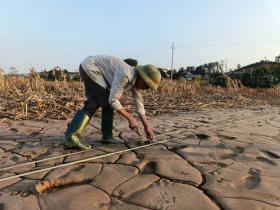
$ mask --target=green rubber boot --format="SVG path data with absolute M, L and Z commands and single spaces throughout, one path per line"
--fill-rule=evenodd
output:
M 114 110 L 112 109 L 102 109 L 102 120 L 101 124 L 102 136 L 101 142 L 107 144 L 121 144 L 123 143 L 120 139 L 113 137 L 113 132 L 112 134 L 113 126 L 113 120 Z
M 65 139 L 64 144 L 66 147 L 73 148 L 73 147 L 85 150 L 90 149 L 91 149 L 91 146 L 89 145 L 85 145 L 81 143 L 80 142 L 79 138 L 81 134 L 89 123 L 91 118 L 89 116 L 85 111 L 78 111 L 75 115 L 68 127 L 65 134 Z

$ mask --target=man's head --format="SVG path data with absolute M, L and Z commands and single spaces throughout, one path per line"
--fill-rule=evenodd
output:
M 147 89 L 149 88 L 155 91 L 155 89 L 156 91 L 161 80 L 161 74 L 159 70 L 158 70 L 156 66 L 149 64 L 148 65 L 140 66 L 136 66 L 137 71 L 140 77 L 137 78 L 135 86 L 139 89 Z

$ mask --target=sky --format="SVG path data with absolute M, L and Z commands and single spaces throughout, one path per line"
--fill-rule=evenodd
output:
M 78 0 L 0 0 L 0 67 L 8 73 L 11 66 L 15 67 L 20 73 L 27 73 L 30 67 L 34 67 L 39 71 L 57 66 L 73 71 L 77 69 L 81 61 L 90 55 L 104 54 L 123 58 L 136 58 L 141 65 L 151 63 L 164 68 L 171 68 L 171 43 L 175 42 L 174 59 L 174 68 L 200 65 L 205 63 L 224 60 L 229 68 L 236 68 L 237 64 L 245 65 L 265 59 L 272 60 L 280 53 L 280 0 Z

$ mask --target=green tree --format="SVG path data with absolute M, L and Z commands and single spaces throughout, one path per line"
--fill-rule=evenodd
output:
M 259 68 L 256 69 L 256 70 L 252 72 L 252 76 L 255 83 L 257 87 L 268 87 L 272 86 L 272 82 L 271 78 L 272 76 L 271 72 L 267 69 L 263 67 Z
M 253 87 L 251 88 L 262 87 L 270 87 L 274 84 L 273 80 L 273 76 L 271 71 L 263 67 L 255 69 L 252 73 L 250 73 L 247 72 L 242 75 L 241 80 L 241 81 L 244 86 Z
M 280 81 L 280 66 L 279 66 L 272 68 L 271 72 L 272 70 L 273 79 L 273 83 L 274 85 L 279 83 Z
M 78 73 L 77 75 L 73 77 L 71 81 L 78 82 L 82 81 L 81 80 L 80 75 Z
M 242 75 L 241 79 L 241 83 L 245 86 L 250 87 L 252 87 L 253 83 L 252 85 L 252 75 L 250 73 L 246 72 Z

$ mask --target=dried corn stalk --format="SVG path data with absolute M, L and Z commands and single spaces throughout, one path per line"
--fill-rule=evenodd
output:
M 84 90 L 83 83 L 77 82 L 72 83 L 55 81 L 53 82 L 42 80 L 36 70 L 31 68 L 31 73 L 28 78 L 15 76 L 0 75 L 0 118 L 41 120 L 46 119 L 66 119 L 71 118 L 76 111 L 83 106 L 84 99 Z M 228 88 L 224 88 L 212 86 L 205 81 L 172 81 L 167 79 L 163 80 L 157 92 L 147 91 L 143 91 L 147 113 L 155 116 L 167 113 L 177 113 L 193 109 L 198 110 L 212 108 L 236 108 L 269 104 L 273 104 L 277 103 L 280 93 L 280 85 L 269 89 L 251 89 L 241 86 L 237 81 L 229 80 Z M 129 92 L 122 97 L 122 104 L 130 111 L 134 111 L 134 104 Z

